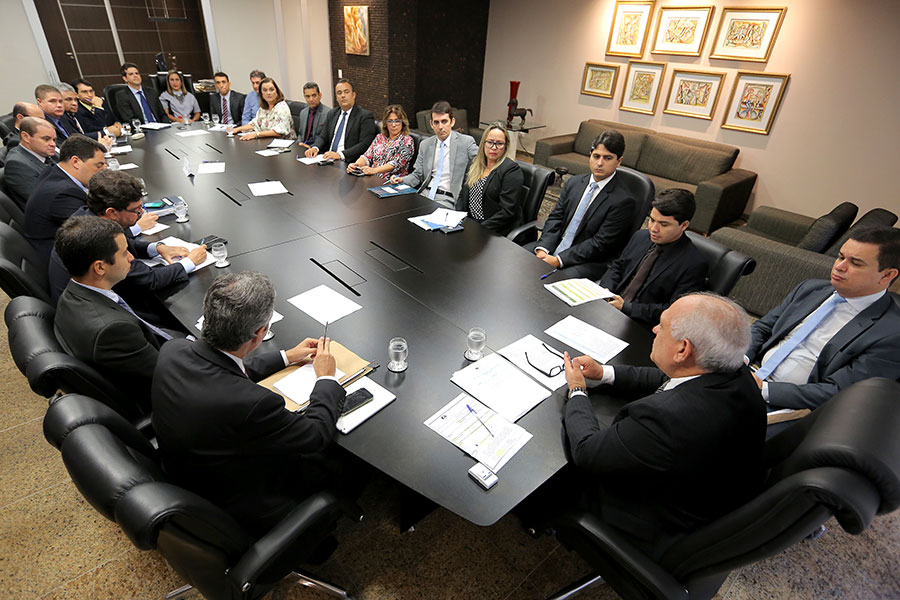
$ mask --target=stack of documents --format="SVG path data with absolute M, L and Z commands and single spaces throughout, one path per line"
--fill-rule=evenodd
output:
M 493 353 L 451 375 L 451 381 L 470 394 L 510 421 L 516 421 L 549 396 L 551 392 L 545 387 L 540 385 L 499 354 Z
M 160 243 L 169 246 L 179 246 L 187 248 L 189 252 L 200 245 L 187 242 L 173 236 L 162 239 Z M 158 264 L 164 265 L 169 264 L 162 256 L 158 256 L 152 259 L 141 259 L 142 261 L 151 266 Z M 197 265 L 195 271 L 202 269 L 216 262 L 216 260 L 211 253 L 208 253 L 205 261 L 199 265 Z
M 594 300 L 610 298 L 616 296 L 607 289 L 588 279 L 584 278 L 578 279 L 569 279 L 549 284 L 543 285 L 546 289 L 565 302 L 570 306 L 577 306 Z
M 605 363 L 609 361 L 627 347 L 628 343 L 617 338 L 572 316 L 568 316 L 545 330 L 547 334 L 574 348 L 578 349 L 601 363 Z
M 494 472 L 503 467 L 516 452 L 524 446 L 532 437 L 530 433 L 491 410 L 475 399 L 465 394 L 460 394 L 423 423 Z
M 362 308 L 360 305 L 348 299 L 328 286 L 323 284 L 317 287 L 288 299 L 288 302 L 322 324 L 332 323 Z
M 566 384 L 563 353 L 554 347 L 544 343 L 534 336 L 529 334 L 517 341 L 499 350 L 498 353 L 549 390 L 554 391 Z M 551 378 L 545 373 L 555 373 Z
M 466 211 L 455 211 L 444 208 L 438 208 L 432 214 L 416 217 L 412 217 L 407 220 L 426 230 L 434 230 L 446 227 L 457 227 L 467 215 Z

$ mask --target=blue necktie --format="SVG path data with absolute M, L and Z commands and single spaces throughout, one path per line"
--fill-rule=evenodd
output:
M 344 129 L 345 121 L 347 114 L 346 112 L 342 112 L 341 120 L 337 129 L 330 149 L 333 153 L 338 151 L 339 141 L 341 138 Z
M 141 89 L 136 93 L 138 94 L 144 115 L 145 123 L 151 123 L 156 121 L 149 104 Z
M 57 130 L 61 132 L 62 133 L 64 138 L 68 138 L 69 134 L 65 127 L 63 125 L 61 119 L 58 119 L 53 122 L 57 126 Z
M 131 307 L 120 297 L 118 298 L 117 304 L 129 312 L 150 329 L 157 335 L 165 340 L 170 340 L 174 337 L 159 328 L 148 322 L 135 313 Z
M 594 193 L 598 187 L 598 183 L 593 180 L 586 190 L 563 237 L 555 251 L 557 255 L 571 247 L 575 236 L 589 206 Z
M 847 301 L 835 292 L 832 296 L 819 307 L 815 312 L 810 315 L 802 326 L 772 354 L 770 358 L 756 371 L 756 375 L 760 380 L 764 380 L 775 371 L 778 367 L 815 329 L 822 321 L 832 313 L 838 304 Z
M 445 157 L 446 142 L 440 142 L 440 150 L 438 160 L 438 164 L 428 197 L 432 200 L 434 200 L 436 194 L 441 180 L 444 165 Z

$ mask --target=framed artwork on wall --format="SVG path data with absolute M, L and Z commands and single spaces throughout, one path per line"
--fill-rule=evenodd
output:
M 674 69 L 665 106 L 664 113 L 711 120 L 715 111 L 726 73 L 706 72 Z
M 763 62 L 767 63 L 786 13 L 787 7 L 759 8 L 741 8 L 732 7 L 723 9 L 710 58 Z
M 606 52 L 607 55 L 637 58 L 642 58 L 649 30 L 649 26 L 655 1 L 617 0 Z
M 620 109 L 628 111 L 654 115 L 660 91 L 666 63 L 634 61 L 629 61 Z
M 672 7 L 664 6 L 659 9 L 652 53 L 691 56 L 700 56 L 707 35 L 714 10 L 714 6 L 696 7 Z
M 344 6 L 345 48 L 345 54 L 363 55 L 368 56 L 370 53 L 369 40 L 369 27 L 368 6 Z
M 738 71 L 721 127 L 727 129 L 768 135 L 781 101 L 790 76 L 789 74 L 781 74 L 744 71 Z
M 612 98 L 615 88 L 619 67 L 620 66 L 612 64 L 594 63 L 587 62 L 585 66 L 581 90 L 581 94 L 608 98 Z

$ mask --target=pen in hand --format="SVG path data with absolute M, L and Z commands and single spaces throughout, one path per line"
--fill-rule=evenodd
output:
M 323 338 L 326 339 L 327 339 L 327 333 L 328 323 L 326 320 L 325 324 Z
M 482 420 L 470 405 L 466 404 L 467 409 L 472 413 L 479 422 L 488 432 L 491 436 L 491 437 L 495 437 L 493 433 L 491 431 Z

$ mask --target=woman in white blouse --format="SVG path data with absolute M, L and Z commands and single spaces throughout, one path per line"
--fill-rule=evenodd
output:
M 168 117 L 174 122 L 190 122 L 197 121 L 201 115 L 199 104 L 194 95 L 186 90 L 182 76 L 175 70 L 169 70 L 167 77 L 167 90 L 158 96 Z
M 240 140 L 251 140 L 261 138 L 281 138 L 296 139 L 290 110 L 284 99 L 284 95 L 272 78 L 267 77 L 261 80 L 259 88 L 260 100 L 260 107 L 255 117 L 248 124 L 228 130 L 234 133 L 243 133 Z

